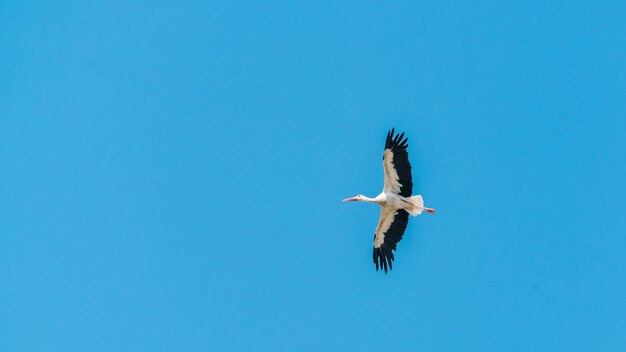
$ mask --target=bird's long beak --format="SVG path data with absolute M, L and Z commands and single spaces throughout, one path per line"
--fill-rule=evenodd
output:
M 346 198 L 341 201 L 343 202 L 356 201 L 358 200 L 357 197 L 348 197 L 350 198 Z

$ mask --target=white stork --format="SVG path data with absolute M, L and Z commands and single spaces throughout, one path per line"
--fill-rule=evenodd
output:
M 374 198 L 370 198 L 360 195 L 344 199 L 343 202 L 354 201 L 377 203 L 382 207 L 379 221 L 374 237 L 373 260 L 376 266 L 376 270 L 382 269 L 386 272 L 391 270 L 397 243 L 400 242 L 408 224 L 408 214 L 416 216 L 425 211 L 434 215 L 435 209 L 424 207 L 421 195 L 411 196 L 413 186 L 410 163 L 408 158 L 407 145 L 408 138 L 404 138 L 404 133 L 394 135 L 394 128 L 387 135 L 383 157 L 384 181 L 384 187 L 382 192 Z

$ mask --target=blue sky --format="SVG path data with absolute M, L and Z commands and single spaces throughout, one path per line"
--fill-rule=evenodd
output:
M 387 350 L 414 351 L 623 351 L 626 346 L 626 171 L 624 137 L 626 126 L 626 33 L 624 1 L 415 2 L 411 1 L 220 2 L 142 1 L 19 1 L 0 4 L 0 351 L 306 351 Z M 341 198 L 361 193 L 374 197 L 382 188 L 381 156 L 386 132 L 392 126 L 408 135 L 415 189 L 438 214 L 411 219 L 391 273 L 376 272 L 371 257 L 372 238 L 380 210 L 373 204 L 340 203 Z

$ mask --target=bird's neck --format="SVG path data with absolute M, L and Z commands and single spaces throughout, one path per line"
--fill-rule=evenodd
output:
M 376 203 L 380 204 L 380 200 L 379 197 L 372 198 L 366 197 L 364 195 L 363 200 L 364 202 L 375 203 Z

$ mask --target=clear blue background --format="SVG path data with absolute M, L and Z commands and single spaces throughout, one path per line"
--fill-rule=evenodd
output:
M 415 2 L 411 1 L 220 2 L 138 1 L 3 1 L 0 9 L 0 351 L 252 351 L 257 350 L 334 351 L 623 351 L 626 347 L 626 144 L 626 2 L 612 1 Z M 339 199 L 359 193 L 374 196 L 382 189 L 381 155 L 386 132 L 394 126 L 408 135 L 416 190 L 439 214 L 412 219 L 396 254 L 394 270 L 388 274 L 374 271 L 370 248 L 380 209 L 372 204 L 341 203 Z

